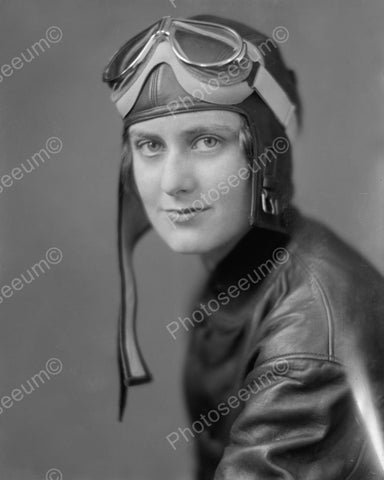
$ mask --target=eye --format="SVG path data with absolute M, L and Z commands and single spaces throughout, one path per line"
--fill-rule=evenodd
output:
M 215 149 L 218 145 L 219 145 L 220 141 L 219 139 L 213 136 L 208 135 L 200 138 L 194 143 L 193 148 L 202 151 L 207 151 Z
M 157 154 L 161 151 L 162 145 L 162 144 L 156 141 L 150 140 L 146 141 L 137 142 L 136 147 L 143 155 L 148 156 L 153 156 Z

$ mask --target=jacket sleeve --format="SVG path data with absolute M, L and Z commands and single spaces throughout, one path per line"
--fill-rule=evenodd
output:
M 245 405 L 232 425 L 229 444 L 225 449 L 215 473 L 214 480 L 360 480 L 379 479 L 383 478 L 360 419 L 345 376 L 343 366 L 319 355 L 298 355 L 294 354 L 266 361 L 251 370 L 238 393 Z

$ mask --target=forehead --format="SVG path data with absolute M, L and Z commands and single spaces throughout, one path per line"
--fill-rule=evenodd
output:
M 209 129 L 221 129 L 229 132 L 238 131 L 241 125 L 241 115 L 235 112 L 222 110 L 208 110 L 199 112 L 191 112 L 169 115 L 136 123 L 129 127 L 129 133 L 133 135 L 138 134 L 150 134 L 154 133 L 159 134 L 165 133 L 182 134 L 186 132 L 204 128 Z

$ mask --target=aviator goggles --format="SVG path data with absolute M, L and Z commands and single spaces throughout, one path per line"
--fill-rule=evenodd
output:
M 251 42 L 243 38 L 234 30 L 226 26 L 210 22 L 193 20 L 179 19 L 166 16 L 127 42 L 116 52 L 103 72 L 103 81 L 108 83 L 112 90 L 111 98 L 123 118 L 129 114 L 133 107 L 147 78 L 154 67 L 162 63 L 167 63 L 172 69 L 178 82 L 188 94 L 208 103 L 226 105 L 239 104 L 254 92 L 262 98 L 285 129 L 290 140 L 294 138 L 297 126 L 295 112 L 296 108 L 283 89 L 266 68 L 263 56 L 258 48 Z

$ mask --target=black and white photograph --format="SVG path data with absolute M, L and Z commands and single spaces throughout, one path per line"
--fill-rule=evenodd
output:
M 0 480 L 384 480 L 384 28 L 384 3 L 378 0 L 37 0 L 0 0 L 0 218 L 2 226 L 0 268 Z

